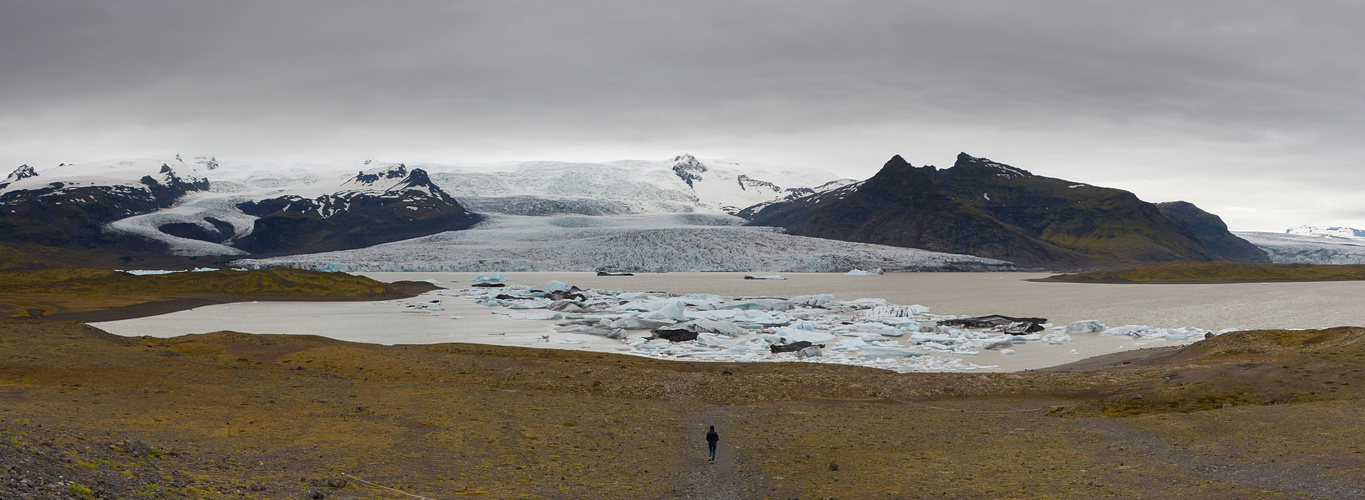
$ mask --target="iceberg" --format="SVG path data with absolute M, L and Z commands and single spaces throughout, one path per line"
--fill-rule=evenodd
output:
M 639 316 L 640 319 L 660 321 L 677 322 L 687 321 L 688 319 L 685 313 L 685 308 L 680 301 L 673 301 L 672 303 L 656 310 Z
M 876 269 L 869 270 L 853 269 L 843 274 L 853 276 L 858 276 L 881 275 L 885 272 L 880 268 L 874 268 Z
M 861 357 L 910 357 L 921 356 L 922 354 L 906 348 L 899 347 L 877 346 L 870 346 L 862 349 L 857 355 Z
M 570 291 L 570 287 L 565 283 L 561 281 L 555 280 L 551 280 L 546 283 L 542 289 L 545 292 L 566 292 Z
M 472 281 L 479 282 L 506 282 L 507 278 L 500 273 L 493 272 L 495 273 L 484 274 L 480 274 L 475 277 Z
M 538 298 L 537 299 L 525 300 L 519 300 L 511 301 L 510 305 L 506 306 L 510 309 L 543 309 L 548 307 L 552 302 L 550 299 Z
M 673 324 L 675 321 L 658 321 L 643 319 L 635 317 L 624 317 L 618 319 L 602 321 L 602 325 L 610 328 L 630 330 L 649 330 Z
M 1070 334 L 1073 333 L 1079 333 L 1102 332 L 1108 328 L 1097 320 L 1084 320 L 1070 323 L 1065 328 L 1064 333 Z
M 826 332 L 809 331 L 801 329 L 783 327 L 774 332 L 779 337 L 785 339 L 790 343 L 805 341 L 814 343 L 835 340 L 835 336 Z
M 705 319 L 698 319 L 693 322 L 697 327 L 699 331 L 722 334 L 733 337 L 747 333 L 747 330 L 731 322 Z
M 837 343 L 833 349 L 837 351 L 844 351 L 861 349 L 870 345 L 861 339 L 858 338 L 842 339 Z
M 1040 338 L 1047 342 L 1049 345 L 1058 345 L 1065 342 L 1069 342 L 1073 340 L 1071 336 L 1064 332 L 1054 332 Z
M 516 312 L 506 313 L 510 318 L 520 320 L 549 320 L 562 319 L 562 315 L 551 311 L 534 311 L 532 312 Z

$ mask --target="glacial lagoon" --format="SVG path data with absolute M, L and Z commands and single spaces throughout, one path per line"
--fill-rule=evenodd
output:
M 510 284 L 540 288 L 553 280 L 588 289 L 735 297 L 793 297 L 826 294 L 842 305 L 860 299 L 884 299 L 885 304 L 926 306 L 928 317 L 996 315 L 1045 318 L 1058 329 L 1076 321 L 1095 320 L 1117 333 L 1124 325 L 1141 325 L 1192 333 L 1186 338 L 1148 334 L 1138 337 L 1101 332 L 1069 333 L 1064 341 L 1050 343 L 1039 337 L 1058 331 L 1049 329 L 1026 339 L 1018 337 L 1008 349 L 982 349 L 992 340 L 982 333 L 923 343 L 932 348 L 905 358 L 861 355 L 859 350 L 833 349 L 858 336 L 891 348 L 876 351 L 915 350 L 926 334 L 897 335 L 882 338 L 839 325 L 862 320 L 887 322 L 885 318 L 865 318 L 870 311 L 846 311 L 842 316 L 821 318 L 808 313 L 799 325 L 833 335 L 823 357 L 802 361 L 858 364 L 902 371 L 1014 371 L 1058 365 L 1092 356 L 1137 348 L 1179 345 L 1199 340 L 1203 331 L 1215 333 L 1231 329 L 1310 328 L 1365 324 L 1365 282 L 1168 285 L 1041 283 L 1027 280 L 1048 276 L 1040 273 L 897 273 L 863 276 L 823 273 L 785 273 L 786 280 L 746 280 L 743 273 L 680 273 L 597 276 L 592 273 L 536 273 L 503 273 Z M 639 339 L 649 332 L 632 329 L 626 341 L 556 330 L 558 320 L 512 319 L 507 308 L 480 305 L 465 291 L 477 273 L 360 273 L 382 281 L 431 280 L 450 290 L 405 300 L 374 302 L 271 302 L 224 304 L 151 317 L 94 324 L 118 335 L 167 337 L 224 330 L 264 334 L 313 334 L 349 341 L 388 344 L 417 344 L 457 342 L 614 352 L 684 360 L 758 361 L 796 359 L 790 355 L 766 355 L 764 335 L 769 339 L 784 327 L 775 324 L 736 339 L 704 335 L 700 346 L 645 345 Z M 762 359 L 729 354 L 751 347 Z

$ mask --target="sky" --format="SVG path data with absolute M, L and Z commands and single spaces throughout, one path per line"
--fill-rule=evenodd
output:
M 1365 75 L 1365 3 L 1354 1 L 804 1 L 380 1 L 0 0 L 0 168 L 182 153 L 243 162 L 325 161 L 364 158 L 417 162 L 458 163 L 528 160 L 596 161 L 668 158 L 682 153 L 746 162 L 823 168 L 851 178 L 867 178 L 896 153 L 915 165 L 950 166 L 959 151 L 1013 165 L 1036 174 L 1128 190 L 1151 202 L 1186 200 L 1222 217 L 1233 230 L 1279 231 L 1302 224 L 1365 227 Z

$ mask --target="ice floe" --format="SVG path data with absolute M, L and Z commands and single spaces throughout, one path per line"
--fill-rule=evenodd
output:
M 436 290 L 423 295 L 457 297 L 489 308 L 514 320 L 547 321 L 546 330 L 557 334 L 599 336 L 621 341 L 619 352 L 670 360 L 742 362 L 783 361 L 867 366 L 903 372 L 992 369 L 996 365 L 979 365 L 968 360 L 986 350 L 1015 356 L 1020 346 L 1035 345 L 1043 349 L 1060 349 L 1078 336 L 1124 336 L 1147 341 L 1193 342 L 1218 333 L 1196 328 L 1165 328 L 1135 325 L 1110 327 L 1091 319 L 1055 326 L 1040 318 L 1027 318 L 1035 328 L 1021 329 L 1014 318 L 999 316 L 965 317 L 932 314 L 926 306 L 889 304 L 878 297 L 839 301 L 832 293 L 790 297 L 734 297 L 705 294 L 676 295 L 664 292 L 628 292 L 621 290 L 580 289 L 560 281 L 550 281 L 538 288 L 515 284 L 500 289 L 474 288 Z M 439 310 L 440 300 L 408 303 L 408 310 L 420 312 Z M 556 335 L 560 343 L 574 340 Z

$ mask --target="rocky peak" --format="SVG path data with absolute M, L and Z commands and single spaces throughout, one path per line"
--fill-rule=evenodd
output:
M 394 191 L 417 187 L 435 187 L 432 183 L 425 169 L 417 168 L 411 171 L 402 181 L 390 188 L 390 191 Z
M 433 182 L 425 170 L 420 168 L 415 168 L 401 181 L 385 191 L 385 195 L 404 194 L 415 192 L 443 201 L 448 204 L 458 206 L 457 201 Z
M 699 174 L 709 171 L 707 167 L 692 155 L 688 154 L 684 154 L 674 158 L 673 172 L 692 188 L 694 181 L 699 181 L 703 179 Z
M 191 176 L 183 178 L 176 173 L 168 164 L 163 163 L 159 170 L 160 180 L 148 174 L 144 176 L 139 181 L 144 185 L 162 202 L 172 202 L 187 193 L 194 191 L 209 191 L 209 183 L 207 179 Z
M 976 157 L 960 152 L 952 169 L 957 170 L 956 174 L 968 174 L 994 176 L 1004 180 L 1033 176 L 1030 172 L 1008 165 L 992 161 L 986 158 Z
M 24 179 L 39 176 L 35 169 L 25 164 L 23 164 L 7 176 L 4 180 L 6 184 L 15 182 Z
M 348 183 L 353 182 L 359 184 L 370 185 L 381 180 L 394 179 L 401 179 L 408 175 L 408 171 L 403 163 L 363 171 L 359 171 L 357 175 L 348 181 Z
M 26 164 L 23 164 L 10 174 L 2 181 L 0 181 L 0 189 L 4 189 L 15 182 L 24 179 L 38 176 L 37 172 L 31 167 Z
M 895 155 L 885 163 L 880 171 L 863 184 L 867 187 L 873 189 L 902 190 L 912 190 L 918 192 L 938 192 L 939 190 L 925 173 L 916 168 L 899 155 Z

